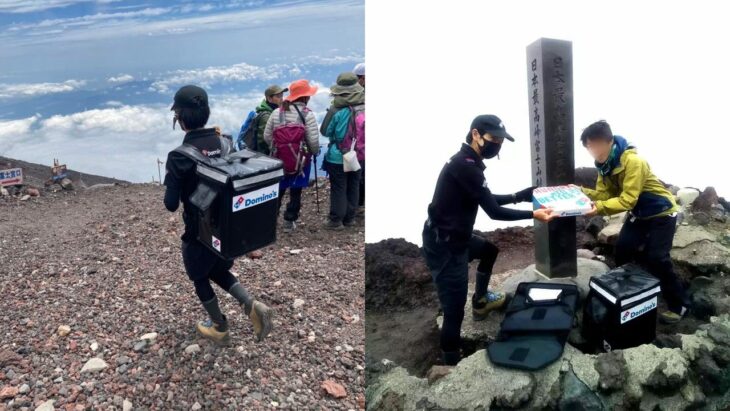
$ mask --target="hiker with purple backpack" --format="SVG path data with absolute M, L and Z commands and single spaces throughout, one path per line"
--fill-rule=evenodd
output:
M 310 167 L 312 156 L 316 156 L 319 151 L 319 133 L 318 126 L 314 113 L 307 107 L 310 97 L 316 94 L 317 86 L 311 86 L 307 80 L 296 80 L 289 87 L 290 94 L 285 98 L 281 106 L 272 112 L 266 124 L 264 131 L 264 140 L 271 148 L 271 156 L 278 158 L 283 162 L 285 177 L 280 183 L 279 200 L 280 208 L 284 192 L 289 188 L 289 200 L 284 215 L 283 230 L 290 233 L 295 227 L 300 214 L 302 189 L 309 185 Z
M 358 77 L 353 73 L 347 72 L 339 75 L 337 79 L 337 84 L 331 87 L 331 93 L 334 97 L 332 105 L 328 110 L 321 128 L 322 134 L 330 140 L 324 159 L 323 168 L 330 175 L 330 210 L 328 220 L 325 225 L 326 229 L 340 230 L 353 225 L 359 202 L 360 191 L 361 167 L 365 159 L 365 96 L 364 89 L 358 82 Z

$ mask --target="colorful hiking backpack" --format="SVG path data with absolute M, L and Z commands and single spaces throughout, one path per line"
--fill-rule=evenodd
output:
M 305 117 L 309 110 L 306 106 L 301 112 L 296 105 L 291 104 L 296 110 L 302 123 L 295 122 L 290 124 L 286 122 L 286 113 L 281 107 L 279 110 L 280 124 L 274 128 L 273 132 L 272 151 L 272 156 L 279 159 L 283 162 L 283 167 L 285 175 L 301 175 L 310 162 L 311 156 L 306 145 L 306 122 Z
M 246 147 L 254 151 L 258 151 L 258 141 L 257 136 L 258 124 L 261 116 L 254 111 L 250 111 L 242 125 L 237 138 L 235 147 L 238 151 Z
M 354 148 L 358 161 L 362 163 L 365 159 L 365 105 L 349 106 L 350 114 L 350 118 L 347 131 L 343 139 L 338 145 L 339 150 L 341 151 L 343 155 L 345 154 Z

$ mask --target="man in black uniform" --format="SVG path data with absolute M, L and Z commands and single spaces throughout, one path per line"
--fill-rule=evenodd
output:
M 234 263 L 219 257 L 197 240 L 199 219 L 198 210 L 188 199 L 197 186 L 196 162 L 180 153 L 172 151 L 168 155 L 166 165 L 164 204 L 168 210 L 174 212 L 182 200 L 185 231 L 181 238 L 183 262 L 189 279 L 194 283 L 196 293 L 209 316 L 208 320 L 198 322 L 196 329 L 201 335 L 217 343 L 226 343 L 230 340 L 227 318 L 222 314 L 210 281 L 214 282 L 237 300 L 251 320 L 258 341 L 262 341 L 272 329 L 273 311 L 263 303 L 254 299 L 229 271 Z M 174 104 L 171 109 L 174 113 L 173 126 L 178 122 L 186 133 L 182 143 L 192 146 L 208 157 L 222 157 L 225 146 L 214 128 L 203 128 L 207 122 L 210 114 L 207 93 L 200 87 L 190 85 L 182 87 L 175 95 Z
M 423 252 L 437 289 L 444 317 L 440 340 L 444 363 L 448 365 L 455 365 L 460 359 L 460 332 L 468 290 L 468 262 L 477 259 L 481 260 L 477 269 L 475 293 L 472 298 L 472 312 L 475 320 L 484 320 L 488 312 L 502 306 L 505 300 L 504 295 L 486 290 L 499 249 L 487 240 L 472 233 L 479 206 L 494 220 L 517 220 L 534 218 L 547 222 L 555 217 L 550 209 L 540 209 L 533 211 L 504 208 L 505 203 L 531 202 L 533 187 L 508 195 L 492 194 L 486 183 L 483 160 L 497 156 L 505 139 L 515 141 L 506 131 L 500 119 L 493 115 L 479 115 L 473 121 L 464 145 L 444 166 L 439 176 L 432 201 L 428 208 L 428 217 L 423 230 Z

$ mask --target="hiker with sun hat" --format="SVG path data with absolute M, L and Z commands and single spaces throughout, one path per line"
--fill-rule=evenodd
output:
M 311 97 L 316 94 L 318 87 L 310 85 L 307 80 L 301 79 L 291 83 L 288 88 L 290 94 L 284 98 L 281 106 L 272 112 L 264 130 L 264 140 L 271 148 L 273 156 L 279 158 L 284 164 L 285 178 L 280 182 L 279 204 L 281 208 L 283 194 L 288 188 L 289 192 L 289 200 L 284 215 L 283 227 L 285 232 L 289 232 L 295 229 L 301 207 L 301 197 L 303 188 L 307 187 L 309 183 L 311 157 L 317 155 L 319 151 L 319 134 L 318 125 L 314 114 L 307 106 Z

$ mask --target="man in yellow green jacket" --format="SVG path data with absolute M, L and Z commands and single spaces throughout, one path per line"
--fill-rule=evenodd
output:
M 609 124 L 604 120 L 591 124 L 582 132 L 581 141 L 595 160 L 598 176 L 595 190 L 582 187 L 582 191 L 594 202 L 593 209 L 589 215 L 612 215 L 627 211 L 628 215 L 619 235 L 615 248 L 615 261 L 617 266 L 632 262 L 638 262 L 645 266 L 649 272 L 660 280 L 662 292 L 669 310 L 661 313 L 660 320 L 666 323 L 675 323 L 681 320 L 691 306 L 686 291 L 678 279 L 673 269 L 670 253 L 676 228 L 676 216 L 678 208 L 673 196 L 651 171 L 649 165 L 623 137 L 613 134 Z

